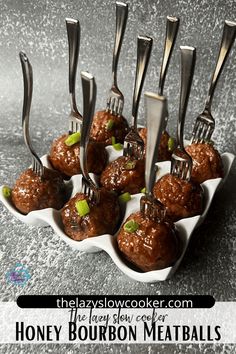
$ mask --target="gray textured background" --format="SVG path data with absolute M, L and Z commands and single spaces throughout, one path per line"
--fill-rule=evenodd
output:
M 114 18 L 115 10 L 114 1 L 107 0 L 53 1 L 6 0 L 0 2 L 0 136 L 0 184 L 12 185 L 21 171 L 29 165 L 30 159 L 23 144 L 20 122 L 21 117 L 23 86 L 18 52 L 23 49 L 28 55 L 34 68 L 34 90 L 31 123 L 34 146 L 40 155 L 47 153 L 52 140 L 67 129 L 68 101 L 67 69 L 68 63 L 65 17 L 73 17 L 81 20 L 81 44 L 79 70 L 89 70 L 95 75 L 98 87 L 97 109 L 104 108 L 106 94 L 111 82 L 111 63 L 115 23 Z M 216 196 L 205 224 L 195 234 L 180 268 L 174 278 L 163 283 L 145 284 L 133 282 L 120 272 L 105 253 L 85 254 L 73 251 L 48 228 L 40 229 L 26 226 L 15 219 L 0 205 L 0 234 L 1 286 L 0 301 L 14 300 L 20 294 L 204 294 L 211 294 L 219 301 L 235 300 L 236 291 L 235 276 L 236 190 L 235 186 L 236 168 L 235 162 L 231 173 L 224 187 Z M 166 15 L 175 15 L 182 19 L 176 47 L 168 73 L 165 92 L 168 96 L 170 117 L 169 130 L 174 133 L 178 109 L 179 93 L 179 44 L 197 46 L 197 58 L 196 69 L 186 122 L 186 135 L 190 132 L 195 117 L 202 110 L 209 82 L 216 58 L 222 33 L 224 19 L 236 20 L 235 0 L 222 1 L 160 0 L 130 1 L 130 12 L 119 67 L 119 85 L 125 95 L 125 117 L 130 118 L 132 92 L 136 58 L 136 38 L 138 34 L 151 35 L 155 42 L 145 85 L 145 90 L 156 90 L 162 54 Z M 234 46 L 218 86 L 213 104 L 213 113 L 216 120 L 215 140 L 220 151 L 236 152 L 235 140 L 236 134 L 235 118 L 236 114 L 236 48 Z M 55 346 L 9 346 L 0 347 L 3 353 L 29 353 L 33 352 L 70 353 L 110 353 L 224 353 L 234 353 L 234 346 L 218 346 L 214 348 L 208 345 L 168 346 L 127 345 Z M 24 288 L 6 284 L 5 272 L 19 261 L 28 266 L 32 277 Z M 77 82 L 78 104 L 81 110 L 81 99 L 80 78 Z M 140 123 L 143 119 L 143 100 L 140 107 Z

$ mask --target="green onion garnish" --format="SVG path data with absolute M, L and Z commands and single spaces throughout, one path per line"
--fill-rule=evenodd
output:
M 136 165 L 136 161 L 129 161 L 125 164 L 124 168 L 127 170 L 131 170 L 135 169 Z
M 168 140 L 168 151 L 173 151 L 175 146 L 175 142 L 174 138 L 170 137 Z
M 123 145 L 120 143 L 116 143 L 116 139 L 113 135 L 111 139 L 112 141 L 112 145 L 114 149 L 118 151 L 123 149 Z
M 119 151 L 123 149 L 123 145 L 121 143 L 117 143 L 113 145 L 113 148 L 118 151 Z
M 11 195 L 11 190 L 8 186 L 4 186 L 2 189 L 3 196 L 7 198 L 9 198 Z
M 125 231 L 131 233 L 135 232 L 137 229 L 138 231 L 139 225 L 136 221 L 132 219 L 125 223 L 124 228 Z
M 127 203 L 125 202 L 127 202 L 131 200 L 131 196 L 129 192 L 128 192 L 121 194 L 119 197 L 119 201 Z
M 146 187 L 142 188 L 140 192 L 144 194 L 146 193 Z
M 69 137 L 65 140 L 65 144 L 68 146 L 71 146 L 79 142 L 80 142 L 81 137 L 81 133 L 79 132 L 75 132 L 77 133 L 74 133 L 68 136 Z
M 76 201 L 75 206 L 79 215 L 81 216 L 79 217 L 82 217 L 88 214 L 89 214 L 90 210 L 89 206 L 86 199 L 78 201 Z
M 112 130 L 112 129 L 114 125 L 114 120 L 111 119 L 107 122 L 106 127 L 107 132 L 108 131 Z

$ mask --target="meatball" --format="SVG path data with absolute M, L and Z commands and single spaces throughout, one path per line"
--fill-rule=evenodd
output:
M 213 178 L 223 177 L 224 173 L 223 172 L 223 166 L 221 158 L 219 152 L 214 148 L 212 144 L 208 143 L 198 143 L 196 144 L 192 144 L 186 147 L 187 153 L 192 157 L 193 163 L 192 172 L 191 176 L 192 180 L 200 184 L 201 183 L 209 179 L 215 179 Z
M 159 223 L 146 217 L 144 217 L 140 211 L 139 211 L 130 215 L 122 226 L 118 235 L 117 240 L 119 249 L 125 257 L 127 259 L 134 264 L 140 269 L 144 271 L 159 270 L 171 266 L 178 259 L 179 255 L 180 244 L 175 231 L 172 225 L 166 222 L 161 222 Z M 132 220 L 138 224 L 138 229 L 133 232 L 129 232 L 124 229 L 127 222 Z
M 76 143 L 71 146 L 67 146 L 64 141 L 68 138 L 68 134 L 65 134 L 60 137 L 54 141 L 51 147 L 49 158 L 50 163 L 52 164 L 53 168 L 59 171 L 63 174 L 69 177 L 81 173 L 79 157 L 80 153 L 80 142 Z M 91 141 L 88 146 L 88 171 L 96 174 L 100 174 L 106 165 L 108 156 L 107 157 L 107 152 L 103 144 L 96 143 Z
M 27 214 L 32 211 L 46 208 L 50 208 L 61 209 L 66 201 L 66 194 L 65 185 L 61 175 L 56 171 L 44 167 L 44 172 L 43 177 L 40 177 L 30 168 L 23 172 L 17 180 L 11 194 L 12 201 L 15 206 L 22 214 Z
M 93 119 L 93 124 L 92 124 L 90 136 L 92 141 L 101 142 L 107 145 L 112 145 L 112 137 L 115 137 L 117 143 L 123 143 L 124 139 L 128 132 L 129 128 L 128 124 L 126 120 L 123 116 L 117 116 L 110 113 L 104 110 L 105 111 L 100 111 L 96 113 Z
M 117 228 L 118 223 L 120 218 L 120 208 L 118 200 L 114 193 L 101 189 L 100 200 L 98 204 L 95 204 L 90 201 L 89 200 L 88 196 L 82 193 L 78 193 L 72 198 L 69 201 L 64 207 L 61 212 L 62 221 L 64 226 L 65 233 L 71 238 L 77 241 L 79 241 L 90 237 L 97 236 L 108 233 L 109 234 L 114 234 Z M 83 200 L 86 200 L 88 204 L 90 209 L 89 213 L 81 217 L 78 212 L 76 207 L 76 203 Z
M 104 171 L 102 173 L 100 179 L 100 184 L 108 190 L 117 192 L 118 194 L 128 192 L 131 194 L 140 193 L 141 189 L 145 186 L 145 159 L 137 160 L 128 156 L 126 157 L 122 156 L 108 164 Z
M 171 174 L 166 174 L 160 179 L 156 182 L 153 189 L 153 193 L 156 199 L 157 199 L 166 207 L 166 211 L 167 215 L 172 221 L 176 221 L 180 219 L 190 217 L 201 214 L 203 210 L 203 191 L 200 185 L 194 183 L 190 181 L 183 180 Z
M 171 156 L 174 148 L 174 145 L 172 149 L 169 149 L 168 142 L 170 138 L 170 137 L 167 131 L 164 131 L 162 134 L 160 144 L 158 150 L 158 161 L 164 161 L 171 160 Z M 146 151 L 147 137 L 147 128 L 143 128 L 139 129 L 139 134 L 143 140 L 144 142 L 145 147 L 145 151 Z

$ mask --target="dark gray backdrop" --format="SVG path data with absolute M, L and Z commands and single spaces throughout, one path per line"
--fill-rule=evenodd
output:
M 0 184 L 12 185 L 21 171 L 29 165 L 30 159 L 23 144 L 21 128 L 21 117 L 23 86 L 18 52 L 23 49 L 30 58 L 34 72 L 34 89 L 31 119 L 32 132 L 34 145 L 39 155 L 47 153 L 52 140 L 67 129 L 67 116 L 69 112 L 67 76 L 68 55 L 65 17 L 80 18 L 81 28 L 81 43 L 79 70 L 88 70 L 95 75 L 98 87 L 97 108 L 104 108 L 108 89 L 111 83 L 111 66 L 115 21 L 115 2 L 109 0 L 25 1 L 0 1 L 0 165 Z M 160 294 L 213 294 L 218 301 L 235 300 L 235 252 L 236 190 L 235 186 L 236 168 L 235 162 L 231 173 L 224 187 L 216 196 L 205 224 L 196 232 L 180 268 L 174 278 L 163 283 L 147 284 L 133 282 L 120 272 L 105 253 L 85 254 L 73 251 L 52 232 L 50 228 L 40 229 L 26 226 L 15 219 L 0 205 L 0 217 L 1 301 L 14 300 L 20 294 Z M 179 98 L 179 45 L 197 46 L 197 59 L 195 75 L 186 120 L 186 136 L 191 132 L 193 120 L 203 108 L 208 85 L 217 55 L 225 19 L 236 20 L 235 0 L 221 1 L 208 0 L 199 1 L 183 0 L 169 1 L 130 0 L 130 12 L 119 65 L 119 85 L 125 95 L 125 117 L 130 118 L 132 93 L 136 60 L 136 39 L 138 34 L 153 36 L 154 45 L 144 90 L 156 90 L 162 55 L 166 15 L 175 15 L 181 18 L 180 30 L 167 78 L 165 92 L 169 99 L 169 131 L 175 132 Z M 212 108 L 216 123 L 215 140 L 220 151 L 236 152 L 235 140 L 236 134 L 235 118 L 236 114 L 236 49 L 234 46 L 216 92 Z M 104 345 L 80 346 L 79 352 L 112 353 L 196 353 L 203 351 L 207 353 L 233 351 L 233 347 L 190 346 Z M 6 283 L 4 273 L 18 261 L 29 266 L 32 278 L 23 289 Z M 38 352 L 46 352 L 50 349 L 54 353 L 66 352 L 70 349 L 73 354 L 79 347 L 49 345 L 47 350 L 42 346 L 37 346 Z M 0 348 L 5 353 L 19 353 L 19 346 L 7 346 Z M 80 81 L 78 76 L 77 85 L 78 106 L 82 108 Z M 144 121 L 143 99 L 140 106 L 140 122 Z M 24 346 L 23 352 L 35 352 L 36 347 Z

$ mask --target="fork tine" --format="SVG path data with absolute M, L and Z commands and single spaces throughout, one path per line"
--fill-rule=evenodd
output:
M 36 171 L 35 160 L 33 160 L 33 162 L 32 167 L 34 172 L 36 173 Z
M 182 175 L 182 179 L 186 179 L 187 177 L 189 165 L 189 163 L 187 162 L 183 164 L 183 167 L 182 172 L 183 170 Z
M 197 119 L 196 121 L 193 128 L 192 135 L 190 142 L 191 144 L 194 143 L 195 143 L 196 136 L 196 132 L 198 128 L 199 121 Z
M 198 138 L 198 142 L 201 138 L 204 125 L 204 122 L 202 121 L 200 121 L 198 130 L 197 134 Z
M 110 110 L 111 97 L 109 96 L 107 100 L 107 110 Z
M 114 114 L 114 110 L 116 101 L 116 98 L 112 98 L 111 103 L 111 108 L 112 114 Z
M 119 100 L 118 107 L 118 115 L 122 115 L 123 107 L 123 102 L 120 98 Z
M 206 137 L 206 133 L 209 127 L 209 125 L 205 124 L 204 125 L 200 139 L 200 143 L 203 143 L 201 142 L 205 141 Z
M 119 100 L 117 97 L 115 100 L 114 111 L 115 115 L 117 115 L 118 114 L 118 110 Z
M 214 127 L 209 126 L 206 134 L 206 138 L 209 142 L 210 141 L 212 133 L 213 133 L 214 129 Z

